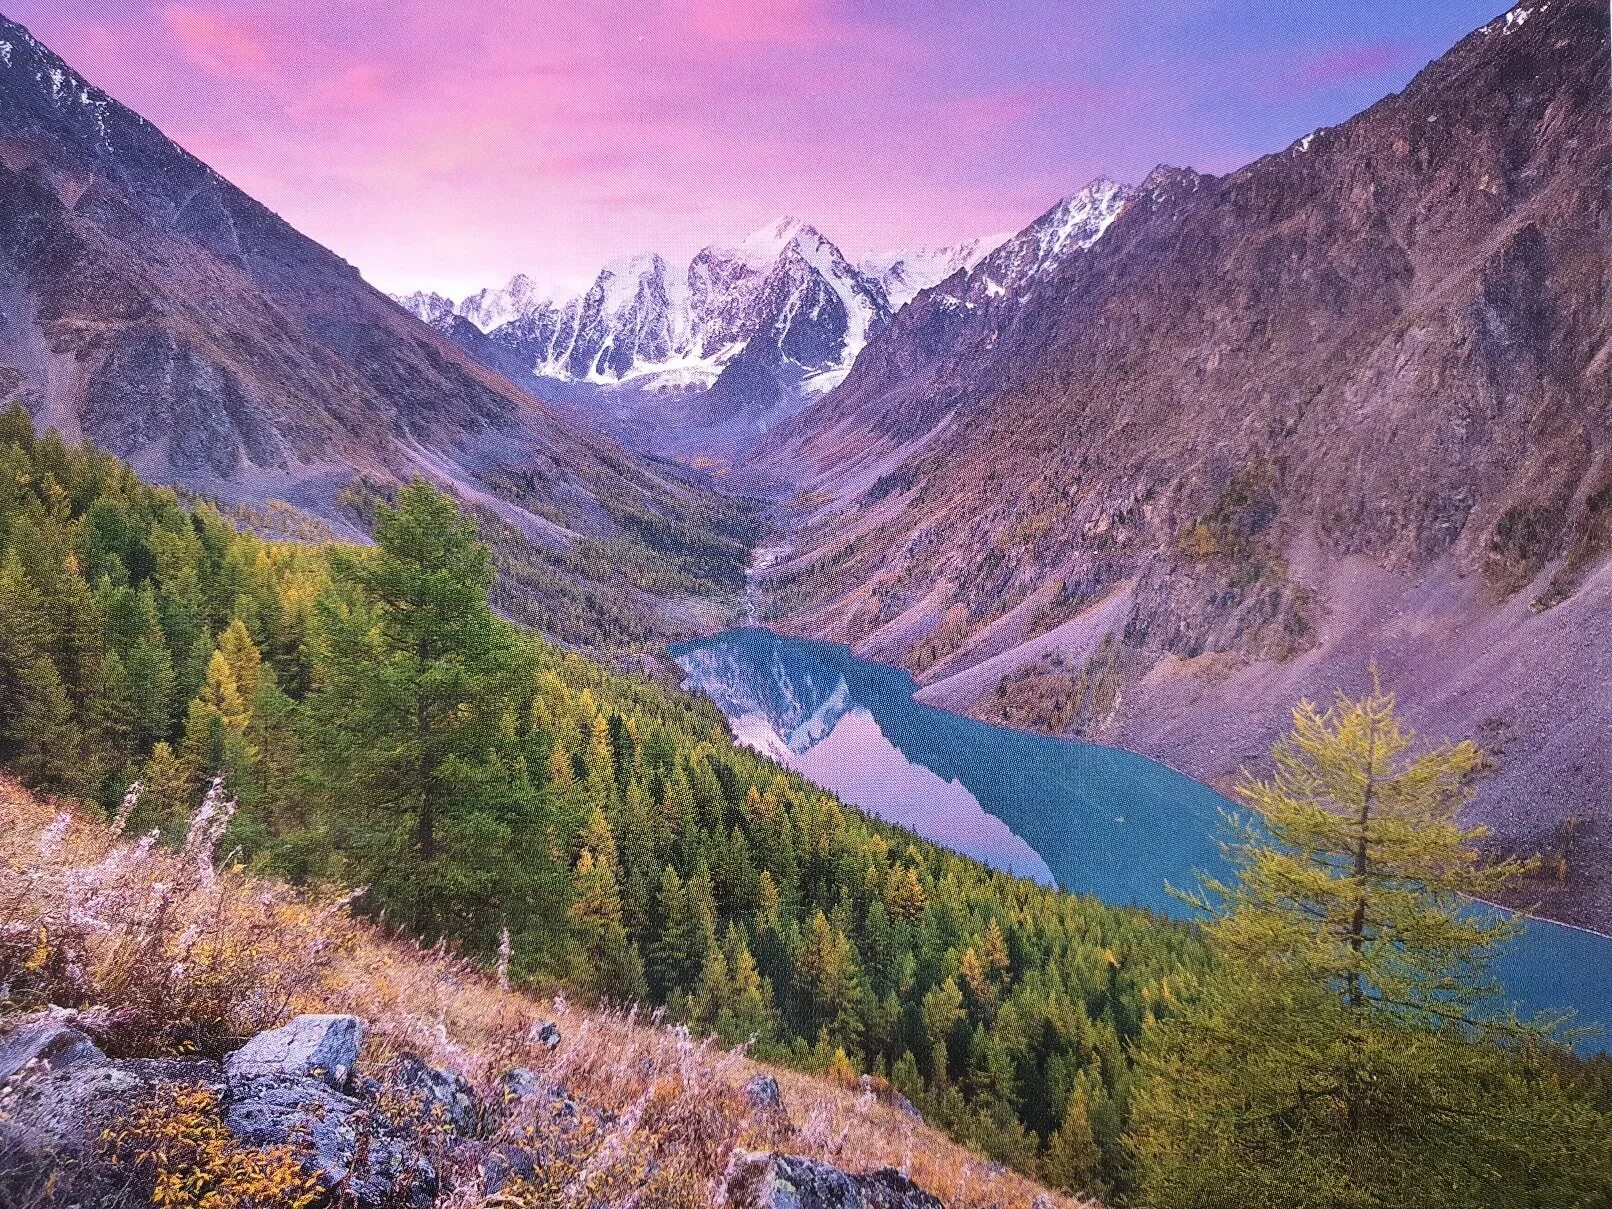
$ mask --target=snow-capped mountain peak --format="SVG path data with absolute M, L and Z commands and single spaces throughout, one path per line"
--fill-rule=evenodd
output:
M 772 265 L 790 245 L 799 242 L 826 242 L 818 231 L 806 221 L 790 215 L 783 215 L 772 222 L 752 232 L 732 248 L 712 248 L 715 254 L 741 263 L 754 270 L 761 271 Z
M 531 314 L 541 307 L 563 303 L 567 293 L 555 283 L 539 281 L 523 273 L 518 273 L 503 287 L 496 289 L 484 289 L 467 297 L 455 307 L 455 313 L 462 315 L 484 331 L 489 332 L 514 319 Z
M 938 284 L 957 271 L 971 269 L 982 259 L 1010 238 L 1012 232 L 1005 232 L 948 246 L 877 254 L 864 258 L 858 266 L 863 274 L 881 282 L 892 312 L 898 310 L 921 291 Z
M 970 272 L 968 282 L 957 301 L 972 305 L 1006 298 L 1023 300 L 1039 278 L 1072 255 L 1095 245 L 1139 189 L 1099 177 L 1070 197 L 1066 197 L 1020 232 L 980 259 Z
M 452 299 L 433 291 L 416 291 L 405 295 L 394 295 L 394 300 L 421 320 L 434 326 L 439 326 L 450 320 L 458 311 L 458 305 Z
M 1038 242 L 1037 264 L 1044 264 L 1071 248 L 1084 249 L 1097 241 L 1135 190 L 1106 178 L 1098 178 L 1070 197 L 1062 201 L 1032 226 Z
M 855 265 L 813 225 L 793 215 L 783 215 L 731 245 L 708 245 L 682 267 L 646 251 L 604 265 L 585 290 L 569 293 L 539 279 L 519 273 L 502 288 L 482 290 L 458 302 L 423 290 L 396 301 L 462 343 L 469 339 L 461 319 L 480 327 L 490 347 L 477 353 L 504 372 L 529 372 L 562 396 L 615 415 L 624 390 L 684 408 L 709 393 L 704 422 L 754 433 L 843 381 L 857 357 L 902 305 L 960 271 L 969 273 L 963 296 L 948 304 L 979 305 L 1007 295 L 1022 297 L 1042 270 L 1099 238 L 1133 191 L 1102 179 L 1061 202 L 1013 237 L 989 236 L 950 246 L 872 256 Z

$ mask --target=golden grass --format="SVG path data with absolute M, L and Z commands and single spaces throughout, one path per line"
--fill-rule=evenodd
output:
M 0 983 L 9 989 L 0 1012 L 15 1013 L 50 1003 L 76 1011 L 80 1024 L 110 1051 L 133 1055 L 224 1051 L 245 1037 L 301 1012 L 349 1012 L 368 1022 L 363 1064 L 376 1070 L 393 1054 L 407 1052 L 464 1075 L 489 1100 L 498 1076 L 515 1066 L 527 1067 L 609 1121 L 583 1142 L 573 1139 L 568 1159 L 585 1167 L 595 1187 L 614 1187 L 652 1169 L 659 1187 L 656 1204 L 718 1205 L 724 1172 L 735 1147 L 779 1150 L 824 1160 L 851 1172 L 895 1166 L 954 1209 L 1027 1209 L 1038 1194 L 1067 1209 L 1084 1203 L 1051 1193 L 954 1143 L 866 1090 L 764 1065 L 640 1012 L 597 1009 L 500 987 L 496 979 L 447 950 L 429 950 L 349 914 L 344 898 L 306 894 L 217 861 L 215 850 L 229 803 L 217 793 L 179 853 L 127 836 L 89 811 L 36 795 L 0 776 Z M 474 1175 L 451 1175 L 440 1205 L 564 1204 L 534 1189 L 485 1199 Z M 743 1081 L 758 1073 L 772 1073 L 782 1086 L 787 1123 L 754 1112 L 741 1091 Z M 537 1024 L 556 1021 L 563 1041 L 552 1053 L 536 1037 Z

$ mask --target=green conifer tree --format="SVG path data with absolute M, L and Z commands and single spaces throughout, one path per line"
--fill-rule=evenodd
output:
M 1239 880 L 1229 885 L 1211 879 L 1195 901 L 1212 915 L 1205 927 L 1219 964 L 1203 993 L 1149 1030 L 1144 1055 L 1151 1079 L 1137 1092 L 1132 1140 L 1144 1202 L 1155 1209 L 1227 1205 L 1492 1207 L 1589 1205 L 1612 1190 L 1605 1116 L 1576 1101 L 1551 1071 L 1556 1058 L 1543 1033 L 1498 1013 L 1487 969 L 1488 953 L 1518 930 L 1515 923 L 1472 905 L 1468 896 L 1492 896 L 1519 874 L 1514 862 L 1485 862 L 1476 851 L 1484 831 L 1460 825 L 1457 815 L 1481 756 L 1469 741 L 1416 753 L 1390 696 L 1375 688 L 1361 701 L 1342 699 L 1325 712 L 1304 701 L 1293 711 L 1294 731 L 1273 748 L 1274 776 L 1244 779 L 1237 795 L 1255 812 L 1234 848 Z

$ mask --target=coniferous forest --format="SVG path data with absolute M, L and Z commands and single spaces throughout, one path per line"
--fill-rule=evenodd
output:
M 1207 929 L 1058 892 L 997 872 L 869 818 L 734 743 L 713 706 L 654 681 L 619 674 L 513 626 L 489 608 L 489 555 L 451 499 L 418 479 L 376 510 L 374 547 L 286 542 L 140 481 L 114 457 L 35 432 L 22 411 L 0 421 L 0 757 L 29 781 L 114 806 L 139 782 L 136 826 L 177 841 L 204 787 L 220 773 L 240 803 L 225 844 L 245 865 L 299 882 L 361 888 L 360 908 L 428 942 L 445 941 L 488 963 L 504 948 L 514 979 L 592 999 L 663 1005 L 670 1018 L 767 1057 L 849 1081 L 864 1072 L 886 1081 L 957 1138 L 1060 1187 L 1156 1205 L 1209 1205 L 1231 1188 L 1260 1204 L 1276 1182 L 1315 1190 L 1307 1204 L 1592 1205 L 1607 1189 L 1608 1078 L 1602 1065 L 1577 1062 L 1542 1026 L 1481 1019 L 1481 966 L 1468 963 L 1505 929 L 1461 921 L 1451 896 L 1490 892 L 1517 870 L 1476 864 L 1451 813 L 1476 757 L 1469 744 L 1412 757 L 1387 697 L 1299 715 L 1274 779 L 1242 790 L 1265 830 L 1241 837 L 1242 880 L 1204 889 Z M 1362 792 L 1379 814 L 1318 809 Z M 1499 1171 L 1512 1200 L 1471 1199 Z
M 209 779 L 221 771 L 240 804 L 228 841 L 248 864 L 292 879 L 367 887 L 360 905 L 428 940 L 445 939 L 490 961 L 507 929 L 514 975 L 588 996 L 664 1004 L 672 1018 L 808 1069 L 882 1075 L 939 1123 L 1005 1161 L 1030 1169 L 1051 1141 L 1073 1180 L 1121 1184 L 1128 1164 L 1121 1142 L 1136 1040 L 1202 970 L 1204 949 L 1186 925 L 1065 895 L 989 869 L 864 816 L 733 743 L 712 706 L 648 680 L 618 675 L 504 622 L 488 608 L 489 557 L 449 499 L 418 480 L 378 513 L 375 549 L 290 544 L 244 533 L 213 508 L 143 484 L 113 457 L 34 432 L 17 410 L 0 427 L 0 735 L 5 760 L 29 780 L 115 805 L 133 781 L 143 786 L 133 826 L 178 839 Z

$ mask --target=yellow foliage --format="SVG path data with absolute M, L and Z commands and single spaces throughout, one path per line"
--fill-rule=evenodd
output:
M 321 1199 L 316 1176 L 305 1170 L 296 1149 L 286 1144 L 259 1149 L 240 1144 L 221 1118 L 216 1093 L 202 1086 L 174 1085 L 161 1087 L 153 1101 L 137 1108 L 120 1129 L 107 1131 L 101 1141 L 109 1163 L 130 1167 L 152 1184 L 150 1203 L 158 1209 L 308 1209 Z

